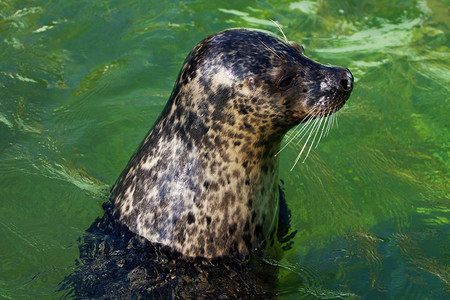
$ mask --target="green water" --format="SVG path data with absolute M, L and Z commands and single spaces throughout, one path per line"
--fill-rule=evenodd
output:
M 277 20 L 288 38 L 304 45 L 308 56 L 321 62 L 349 67 L 355 77 L 355 89 L 347 104 L 338 114 L 338 124 L 317 148 L 313 148 L 307 160 L 289 171 L 302 145 L 289 146 L 282 152 L 280 173 L 292 215 L 291 225 L 297 232 L 292 249 L 286 251 L 282 259 L 273 263 L 280 265 L 278 295 L 285 299 L 311 298 L 438 299 L 450 297 L 449 104 L 450 71 L 449 40 L 449 3 L 444 1 L 180 1 L 0 1 L 0 298 L 57 298 L 60 281 L 74 270 L 78 253 L 79 238 L 102 211 L 101 203 L 106 201 L 109 190 L 137 146 L 158 116 L 168 98 L 184 58 L 195 44 L 209 34 L 231 27 L 252 27 L 280 33 L 271 20 Z

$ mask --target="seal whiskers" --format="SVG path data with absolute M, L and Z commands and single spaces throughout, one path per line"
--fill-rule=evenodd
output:
M 285 145 L 275 154 L 278 155 L 290 144 L 295 140 L 297 140 L 296 145 L 300 144 L 305 136 L 308 136 L 296 158 L 293 165 L 289 171 L 293 170 L 306 148 L 311 137 L 313 137 L 302 163 L 304 163 L 309 155 L 312 148 L 317 148 L 322 138 L 323 137 L 328 135 L 332 127 L 337 125 L 337 114 L 334 113 L 339 109 L 335 107 L 330 107 L 322 111 L 320 107 L 313 107 L 308 113 L 308 117 L 304 121 L 304 122 L 298 125 L 285 137 L 286 141 Z M 316 142 L 317 134 L 321 131 L 319 137 Z
M 276 155 L 279 155 L 289 144 L 295 140 L 306 130 L 310 127 L 314 118 L 316 114 L 312 111 L 315 109 L 311 109 L 311 110 L 307 112 L 308 115 L 304 121 L 305 122 L 298 124 L 290 133 L 289 132 L 285 138 L 287 141 L 283 147 L 278 151 Z M 301 139 L 300 137 L 300 141 L 303 137 L 303 135 Z
M 282 34 L 284 38 L 284 40 L 287 44 L 288 42 L 288 40 L 280 25 L 277 21 L 273 20 L 271 20 L 278 28 L 279 30 Z

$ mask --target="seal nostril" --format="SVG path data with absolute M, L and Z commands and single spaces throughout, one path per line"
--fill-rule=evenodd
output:
M 348 92 L 352 90 L 353 88 L 353 76 L 349 70 L 347 68 L 344 73 L 344 74 L 341 75 L 341 78 L 339 82 L 339 88 L 346 92 Z
M 340 84 L 341 88 L 345 91 L 349 90 L 350 89 L 350 85 L 348 80 L 346 79 L 341 79 Z

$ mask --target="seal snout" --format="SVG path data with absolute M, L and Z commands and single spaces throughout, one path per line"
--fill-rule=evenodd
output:
M 353 88 L 353 81 L 354 79 L 352 73 L 347 68 L 343 68 L 341 74 L 340 73 L 339 87 L 338 87 L 341 91 L 346 92 L 351 92 Z

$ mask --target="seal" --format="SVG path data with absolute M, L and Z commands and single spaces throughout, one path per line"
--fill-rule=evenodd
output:
M 134 233 L 153 243 L 161 244 L 188 257 L 213 258 L 227 256 L 245 256 L 273 236 L 277 228 L 279 204 L 278 175 L 278 153 L 283 136 L 294 126 L 311 118 L 326 116 L 340 109 L 349 97 L 353 88 L 353 76 L 347 68 L 322 65 L 306 57 L 301 46 L 295 43 L 286 42 L 266 33 L 242 29 L 231 29 L 209 36 L 194 47 L 184 62 L 169 100 L 158 119 L 132 157 L 113 188 L 111 193 L 114 209 L 121 223 Z

